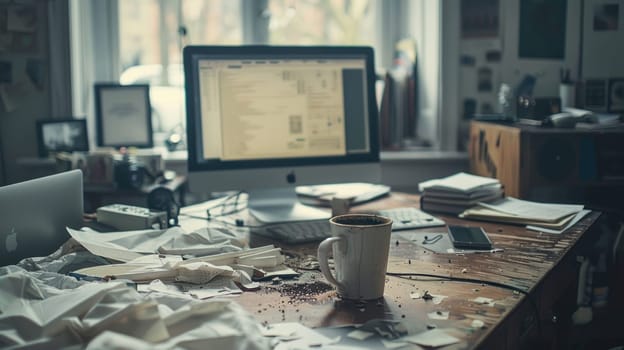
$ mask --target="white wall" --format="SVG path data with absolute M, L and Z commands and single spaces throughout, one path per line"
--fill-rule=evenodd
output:
M 461 1 L 450 1 L 446 3 L 447 13 L 455 16 L 457 22 L 446 24 L 444 28 L 452 40 L 444 45 L 455 45 L 454 41 L 459 42 L 459 49 L 443 69 L 448 72 L 458 67 L 457 82 L 459 96 L 452 107 L 452 111 L 456 114 L 459 122 L 458 149 L 463 150 L 467 141 L 469 120 L 462 120 L 464 99 L 471 98 L 477 101 L 476 113 L 485 113 L 480 106 L 484 103 L 489 103 L 495 112 L 499 112 L 497 93 L 501 83 L 506 83 L 514 88 L 527 73 L 538 77 L 534 92 L 535 97 L 559 97 L 560 68 L 570 69 L 572 80 L 592 78 L 624 77 L 624 0 L 585 0 L 583 10 L 581 0 L 568 0 L 566 7 L 565 50 L 563 59 L 534 59 L 520 58 L 518 54 L 520 0 L 499 1 L 499 33 L 497 37 L 485 39 L 462 39 L 460 31 L 461 13 Z M 607 3 L 619 5 L 619 28 L 614 31 L 593 31 L 594 6 Z M 493 71 L 492 90 L 488 92 L 477 91 L 477 70 L 482 67 L 488 67 Z M 485 52 L 496 49 L 501 52 L 501 62 L 486 62 Z M 476 58 L 474 66 L 463 65 L 459 63 L 461 55 L 466 55 Z
M 583 37 L 582 72 L 584 78 L 624 78 L 624 0 L 584 0 Z M 605 4 L 618 4 L 619 8 L 618 19 L 619 17 L 618 29 L 610 31 L 596 31 L 593 29 L 594 11 L 596 6 L 604 5 Z

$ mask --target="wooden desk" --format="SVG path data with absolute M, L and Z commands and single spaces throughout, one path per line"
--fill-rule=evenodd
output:
M 576 256 L 586 240 L 590 239 L 590 228 L 601 214 L 593 212 L 582 220 L 572 229 L 561 235 L 542 234 L 517 226 L 480 222 L 469 222 L 484 227 L 496 247 L 503 248 L 504 252 L 460 255 L 452 254 L 435 254 L 414 242 L 406 240 L 393 233 L 387 272 L 395 274 L 406 274 L 405 278 L 388 276 L 383 300 L 369 302 L 341 301 L 317 270 L 303 270 L 307 256 L 316 256 L 316 243 L 293 247 L 282 245 L 283 250 L 289 257 L 286 263 L 303 273 L 298 280 L 285 280 L 281 284 L 263 283 L 261 291 L 244 293 L 236 300 L 263 322 L 297 322 L 313 327 L 363 323 L 372 319 L 387 319 L 403 321 L 415 330 L 426 330 L 427 325 L 434 324 L 439 328 L 450 329 L 449 333 L 461 339 L 461 343 L 448 347 L 460 349 L 469 348 L 512 349 L 534 345 L 540 332 L 538 347 L 561 347 L 569 325 L 569 316 L 575 307 L 577 270 Z M 388 198 L 353 208 L 352 212 L 363 212 L 392 207 L 418 206 L 418 196 L 394 193 Z M 507 289 L 480 283 L 470 283 L 406 275 L 415 273 L 430 274 L 495 282 L 511 286 L 528 292 L 529 296 Z M 440 303 L 411 298 L 410 293 L 425 293 L 448 296 Z M 427 313 L 447 310 L 450 314 L 448 321 L 428 319 Z M 494 307 L 471 301 L 477 297 L 492 298 L 495 302 Z M 467 224 L 468 222 L 452 217 L 438 216 L 450 224 Z M 267 239 L 251 236 L 251 246 L 267 244 Z M 470 325 L 474 319 L 482 320 L 486 327 L 474 330 Z M 445 227 L 422 229 L 427 232 L 445 233 Z

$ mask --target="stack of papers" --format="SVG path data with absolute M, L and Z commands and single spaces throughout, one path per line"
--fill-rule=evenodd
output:
M 596 113 L 588 110 L 567 107 L 563 108 L 563 112 L 578 118 L 578 120 L 575 126 L 578 129 L 600 129 L 605 128 L 620 127 L 624 126 L 623 120 L 619 114 Z
M 306 204 L 317 204 L 331 206 L 331 201 L 334 197 L 339 198 L 350 199 L 351 204 L 357 204 L 369 201 L 382 196 L 389 194 L 391 188 L 385 185 L 366 183 L 341 183 L 337 184 L 330 184 L 310 186 L 297 186 L 296 193 L 301 196 L 300 200 Z M 304 197 L 308 197 L 315 200 L 311 202 Z
M 550 203 L 543 203 L 521 200 L 511 197 L 506 197 L 490 203 L 481 203 L 477 206 L 463 211 L 459 216 L 462 218 L 527 225 L 527 228 L 539 231 L 553 233 L 560 233 L 564 231 L 590 212 L 589 210 L 584 210 L 583 205 L 556 204 Z
M 444 178 L 426 181 L 419 184 L 419 189 L 422 193 L 421 198 L 421 209 L 425 211 L 441 212 L 445 213 L 458 214 L 482 202 L 487 202 L 499 199 L 503 197 L 503 187 L 497 179 L 468 174 L 463 172 Z

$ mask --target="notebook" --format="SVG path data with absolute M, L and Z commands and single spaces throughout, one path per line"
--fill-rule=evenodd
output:
M 79 169 L 6 186 L 0 188 L 0 254 L 0 266 L 14 264 L 27 257 L 46 256 L 58 249 L 69 237 L 65 227 L 80 228 L 82 225 L 83 202 L 82 173 Z

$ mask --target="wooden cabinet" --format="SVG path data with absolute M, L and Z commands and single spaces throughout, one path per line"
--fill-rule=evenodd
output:
M 505 187 L 506 195 L 528 199 L 558 201 L 582 201 L 589 204 L 598 199 L 608 201 L 597 206 L 601 208 L 612 205 L 618 207 L 622 206 L 622 197 L 616 198 L 616 194 L 624 190 L 624 128 L 593 130 L 561 129 L 480 122 L 472 121 L 470 129 L 470 141 L 469 148 L 471 173 L 498 178 Z

